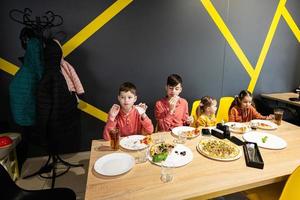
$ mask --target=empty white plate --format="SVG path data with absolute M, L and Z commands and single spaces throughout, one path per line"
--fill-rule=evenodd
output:
M 104 156 L 96 160 L 95 164 L 94 165 L 94 170 L 98 173 L 107 176 L 114 176 L 122 174 L 127 172 L 130 170 L 131 170 L 135 163 L 134 157 L 131 156 L 131 155 L 124 153 L 113 153 Z
M 120 146 L 125 149 L 132 150 L 139 150 L 144 149 L 148 147 L 149 146 L 145 144 L 140 142 L 142 140 L 146 137 L 142 135 L 132 135 L 130 136 L 129 136 L 122 138 L 120 142 Z
M 244 134 L 243 137 L 247 142 L 252 142 L 257 143 L 258 146 L 263 148 L 272 149 L 282 149 L 286 147 L 287 147 L 287 145 L 286 141 L 279 137 L 268 133 L 255 131 L 251 131 Z

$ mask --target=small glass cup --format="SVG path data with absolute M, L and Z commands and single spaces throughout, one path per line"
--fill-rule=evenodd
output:
M 165 133 L 156 133 L 154 137 L 154 142 L 155 144 L 164 143 L 166 139 Z
M 274 118 L 275 122 L 277 125 L 281 125 L 281 123 L 284 111 L 281 109 L 276 108 L 275 110 L 274 108 Z
M 257 129 L 259 124 L 257 123 L 259 122 L 250 122 L 250 126 L 252 130 L 256 130 Z
M 174 177 L 173 170 L 173 163 L 164 161 L 164 162 L 161 163 L 161 175 L 160 177 L 161 181 L 165 183 L 170 182 L 173 180 L 173 175 Z
M 115 128 L 116 129 L 112 129 L 109 133 L 110 137 L 110 141 L 111 149 L 114 150 L 119 150 L 119 142 L 120 140 L 119 129 Z
M 186 140 L 187 140 L 187 136 L 186 132 L 179 132 L 179 134 L 177 136 L 178 138 L 174 140 L 175 143 L 180 144 L 185 144 Z
M 141 163 L 145 163 L 147 161 L 149 153 L 149 149 L 147 148 L 139 150 L 136 152 L 136 155 L 135 160 L 137 164 Z

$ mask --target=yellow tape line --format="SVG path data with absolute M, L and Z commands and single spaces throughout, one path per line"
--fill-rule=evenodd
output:
M 300 41 L 300 30 L 291 16 L 289 12 L 286 8 L 287 7 L 284 7 L 282 13 L 282 15 L 285 20 L 292 31 L 294 35 L 298 41 L 299 43 Z
M 79 32 L 63 45 L 62 50 L 63 48 L 63 54 L 65 58 L 68 55 L 90 37 L 99 29 L 109 21 L 122 10 L 129 4 L 134 0 L 118 0 L 97 17 Z
M 12 75 L 15 75 L 16 73 L 19 69 L 20 68 L 15 65 L 1 58 L 0 59 L 0 69 Z
M 299 30 L 297 26 L 285 7 L 286 0 L 280 0 L 269 30 L 264 43 L 257 62 L 254 69 L 251 64 L 237 42 L 232 34 L 219 14 L 213 5 L 210 0 L 200 0 L 213 20 L 236 55 L 247 72 L 251 79 L 247 89 L 251 92 L 253 92 L 255 87 L 263 65 L 267 54 L 269 50 L 272 41 L 280 19 L 281 15 L 285 16 L 285 18 L 289 26 L 292 30 L 298 40 L 299 40 L 300 36 Z
M 211 0 L 201 0 L 202 3 L 217 26 L 232 49 L 237 56 L 241 63 L 242 64 L 249 75 L 251 77 L 254 72 L 254 70 L 251 64 L 248 59 L 245 55 L 243 51 L 228 28 L 222 18 L 219 14 L 218 12 L 210 1 Z
M 248 86 L 248 90 L 251 92 L 253 92 L 257 82 L 259 76 L 263 65 L 267 54 L 269 50 L 270 46 L 274 36 L 283 10 L 286 2 L 288 0 L 280 0 L 269 30 L 262 49 L 255 68 L 254 73 Z
M 93 106 L 82 100 L 79 100 L 78 108 L 83 111 L 87 113 L 104 122 L 106 122 L 108 117 L 108 114 Z

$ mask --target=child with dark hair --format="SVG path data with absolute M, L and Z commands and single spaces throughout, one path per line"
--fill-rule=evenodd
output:
M 166 91 L 167 95 L 163 98 L 157 101 L 155 107 L 155 117 L 157 121 L 158 125 L 158 131 L 169 131 L 173 128 L 178 126 L 187 125 L 191 124 L 193 122 L 193 118 L 189 116 L 188 107 L 188 103 L 185 99 L 180 97 L 179 95 L 182 91 L 182 78 L 176 74 L 171 74 L 167 79 Z
M 273 115 L 265 116 L 261 115 L 255 108 L 252 104 L 252 93 L 246 90 L 242 90 L 237 97 L 236 96 L 230 107 L 229 112 L 229 121 L 232 122 L 248 122 L 254 119 L 272 119 L 273 117 Z
M 125 82 L 120 86 L 118 98 L 120 105 L 115 104 L 111 107 L 106 125 L 104 129 L 103 136 L 105 140 L 110 140 L 109 132 L 115 128 L 119 128 L 120 136 L 126 136 L 138 134 L 151 134 L 154 128 L 152 123 L 148 116 L 146 115 L 147 105 L 143 103 L 135 106 L 134 104 L 137 100 L 136 89 L 135 85 L 129 82 Z
M 216 126 L 217 121 L 216 120 L 215 114 L 217 109 L 217 103 L 216 99 L 212 98 L 208 96 L 203 96 L 205 97 L 202 97 L 199 105 L 196 111 L 196 114 L 197 118 L 193 121 L 195 121 L 194 124 L 195 127 L 200 127 L 198 126 L 207 127 Z

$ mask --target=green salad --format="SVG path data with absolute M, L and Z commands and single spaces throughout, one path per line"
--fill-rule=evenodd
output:
M 268 136 L 265 136 L 261 138 L 262 142 L 265 143 L 266 143 L 266 142 L 268 138 Z

